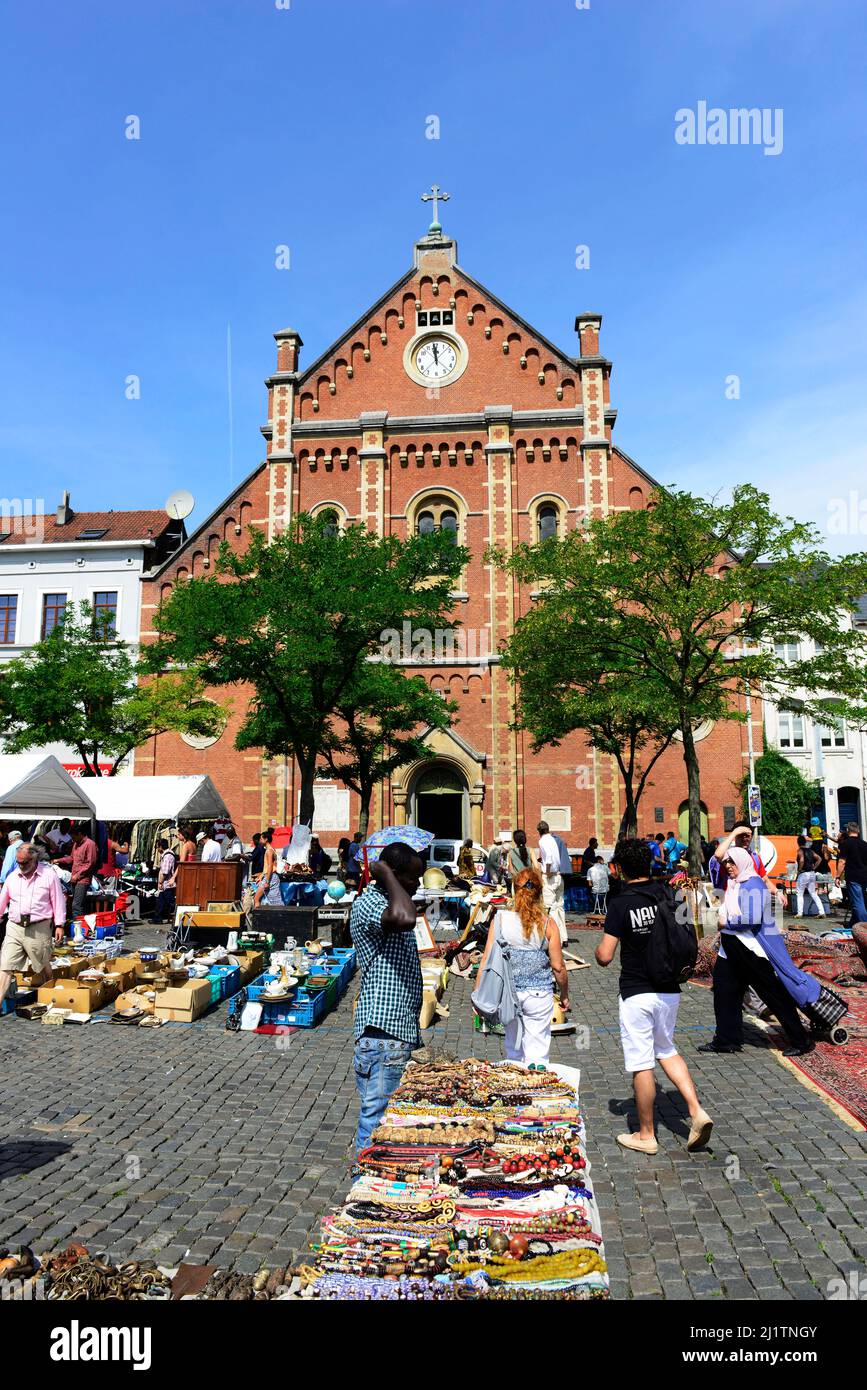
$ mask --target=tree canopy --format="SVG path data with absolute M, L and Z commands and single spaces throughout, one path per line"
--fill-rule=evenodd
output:
M 594 675 L 606 686 L 622 681 L 625 702 L 639 716 L 676 713 L 688 784 L 690 868 L 697 877 L 701 868 L 700 774 L 693 729 L 697 721 L 745 718 L 738 704 L 744 679 L 779 700 L 797 699 L 801 686 L 812 692 L 803 703 L 811 710 L 831 707 L 855 719 L 865 719 L 865 642 L 862 633 L 841 626 L 840 617 L 867 589 L 867 554 L 833 559 L 822 550 L 817 528 L 772 513 L 767 495 L 749 484 L 734 488 L 730 501 L 705 499 L 671 488 L 655 490 L 646 509 L 611 512 L 565 537 L 537 547 L 520 547 L 511 558 L 499 557 L 521 580 L 537 585 L 536 609 L 552 613 L 552 642 L 559 622 L 568 621 L 568 640 L 537 653 L 538 662 L 549 664 L 555 699 L 566 684 L 579 696 Z M 801 635 L 820 641 L 820 654 L 790 664 L 776 647 Z M 739 769 L 733 769 L 733 785 L 740 783 Z
M 27 652 L 0 667 L 0 736 L 7 752 L 16 753 L 58 742 L 76 748 L 87 775 L 102 775 L 102 766 L 109 762 L 112 776 L 131 752 L 157 734 L 171 731 L 208 736 L 223 728 L 224 712 L 205 698 L 201 683 L 194 671 L 175 671 L 165 681 L 140 683 L 142 668 L 125 642 L 114 637 L 99 614 L 86 603 L 68 606 L 63 622 Z
M 268 544 L 262 532 L 250 527 L 248 549 L 239 554 L 222 545 L 213 575 L 177 584 L 156 617 L 158 640 L 147 652 L 148 667 L 155 672 L 177 666 L 193 668 L 210 687 L 250 686 L 253 690 L 235 743 L 239 748 L 260 747 L 270 756 L 293 756 L 300 770 L 300 819 L 312 825 L 317 764 L 328 758 L 347 763 L 353 760 L 341 723 L 341 710 L 355 709 L 365 668 L 404 624 L 432 633 L 451 629 L 452 589 L 468 555 L 446 531 L 400 539 L 397 535 L 380 537 L 358 524 L 337 532 L 329 518 L 301 514 Z M 406 679 L 395 666 L 392 679 Z
M 401 670 L 383 662 L 366 662 L 336 708 L 339 721 L 335 743 L 326 750 L 325 763 L 332 774 L 359 795 L 359 831 L 367 833 L 371 798 L 375 786 L 409 763 L 434 756 L 423 738 L 431 728 L 448 728 L 458 704 L 440 697 L 421 676 L 406 676 Z
M 503 664 L 516 684 L 516 724 L 530 733 L 534 752 L 548 744 L 556 746 L 571 732 L 582 731 L 591 747 L 615 757 L 623 783 L 625 803 L 619 836 L 637 835 L 639 806 L 654 766 L 679 729 L 678 711 L 664 693 L 644 682 L 632 663 L 620 660 L 617 648 L 611 644 L 607 618 L 593 605 L 583 612 L 575 608 L 568 583 L 559 588 L 549 588 L 519 621 L 503 653 Z M 527 581 L 537 578 L 542 565 L 547 579 L 562 559 L 547 542 L 537 550 L 527 547 L 516 554 L 512 570 Z

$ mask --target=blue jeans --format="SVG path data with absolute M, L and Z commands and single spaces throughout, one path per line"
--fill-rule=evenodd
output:
M 865 893 L 864 886 L 859 883 L 848 882 L 848 891 L 852 911 L 847 925 L 851 926 L 855 924 L 867 922 L 867 908 L 865 908 Z
M 356 1139 L 356 1151 L 359 1152 L 369 1144 L 371 1135 L 386 1111 L 389 1099 L 398 1086 L 404 1069 L 414 1050 L 411 1044 L 385 1035 L 373 1036 L 366 1034 L 356 1042 L 354 1053 L 355 1079 L 361 1102 Z

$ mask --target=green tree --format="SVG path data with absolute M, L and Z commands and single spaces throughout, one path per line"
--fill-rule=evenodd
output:
M 516 686 L 516 725 L 530 733 L 534 752 L 547 745 L 558 746 L 564 737 L 576 731 L 583 732 L 590 746 L 615 758 L 622 780 L 625 802 L 618 835 L 637 836 L 639 806 L 654 766 L 679 729 L 678 710 L 654 687 L 647 686 L 629 663 L 618 664 L 618 650 L 611 645 L 610 630 L 594 605 L 585 613 L 576 609 L 567 576 L 560 587 L 551 587 L 519 620 L 502 653 L 504 664 Z M 514 553 L 511 569 L 523 582 L 550 577 L 564 555 L 550 541 L 537 548 L 524 546 Z
M 249 548 L 241 555 L 222 545 L 213 576 L 177 584 L 156 618 L 158 639 L 146 656 L 154 672 L 173 665 L 195 668 L 209 686 L 250 686 L 253 692 L 235 745 L 262 748 L 268 756 L 293 757 L 298 764 L 301 788 L 300 817 L 312 825 L 317 764 L 330 755 L 337 759 L 343 743 L 339 712 L 364 667 L 378 654 L 388 634 L 401 631 L 405 623 L 430 632 L 453 629 L 450 615 L 454 582 L 469 556 L 445 531 L 403 539 L 395 535 L 379 537 L 358 524 L 336 532 L 329 518 L 301 514 L 269 544 L 261 532 L 251 527 Z
M 204 697 L 201 683 L 192 671 L 175 672 L 163 682 L 141 682 L 142 669 L 125 642 L 115 637 L 104 616 L 85 603 L 69 605 L 62 623 L 26 653 L 0 667 L 0 735 L 6 751 L 14 754 L 58 742 L 76 748 L 84 766 L 85 775 L 101 776 L 100 763 L 109 762 L 113 776 L 129 753 L 156 735 L 170 731 L 208 736 L 222 729 L 225 712 Z
M 431 728 L 444 729 L 449 727 L 457 702 L 444 700 L 432 690 L 421 676 L 406 676 L 401 669 L 382 662 L 366 662 L 337 706 L 336 713 L 340 722 L 336 744 L 326 750 L 324 762 L 332 775 L 356 792 L 359 798 L 358 831 L 367 834 L 371 800 L 375 786 L 409 763 L 434 756 L 422 738 Z
M 809 820 L 820 793 L 818 783 L 807 780 L 798 768 L 774 748 L 768 747 L 755 762 L 756 784 L 761 787 L 762 799 L 763 831 L 768 834 L 791 835 L 800 833 Z M 750 776 L 746 775 L 740 783 L 744 820 L 748 822 L 747 790 Z
M 739 707 L 739 680 L 782 700 L 805 697 L 805 708 L 826 708 L 836 699 L 838 711 L 858 722 L 865 721 L 865 641 L 861 633 L 841 625 L 841 614 L 852 609 L 867 587 L 867 555 L 855 554 L 833 561 L 821 548 L 817 528 L 772 513 L 768 497 L 749 484 L 734 488 L 730 502 L 700 498 L 672 489 L 656 490 L 647 509 L 610 513 L 563 539 L 503 561 L 522 579 L 533 579 L 541 589 L 536 605 L 564 605 L 566 594 L 577 618 L 590 612 L 587 664 L 612 673 L 631 671 L 651 709 L 676 709 L 688 787 L 690 871 L 697 876 L 701 870 L 700 773 L 693 726 L 701 720 L 744 719 Z M 795 634 L 822 642 L 821 654 L 789 665 L 776 648 Z M 572 641 L 583 642 L 579 620 L 570 633 Z M 562 651 L 563 661 L 576 662 L 575 654 Z

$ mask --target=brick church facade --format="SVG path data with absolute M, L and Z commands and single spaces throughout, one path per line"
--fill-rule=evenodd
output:
M 312 365 L 301 369 L 301 336 L 291 328 L 277 332 L 277 368 L 268 379 L 267 458 L 143 587 L 142 639 L 152 635 L 154 611 L 179 577 L 208 574 L 223 539 L 242 547 L 250 523 L 274 536 L 298 511 L 331 511 L 338 523 L 360 522 L 382 534 L 443 525 L 454 529 L 473 555 L 454 599 L 463 637 L 450 649 L 420 653 L 410 634 L 401 635 L 401 658 L 460 706 L 452 731 L 429 735 L 435 760 L 406 768 L 376 792 L 371 824 L 412 821 L 443 835 L 470 836 L 487 846 L 500 832 L 524 825 L 532 836 L 541 814 L 575 847 L 595 833 L 602 843 L 614 842 L 622 808 L 616 764 L 575 736 L 534 756 L 526 737 L 513 731 L 510 685 L 497 659 L 498 647 L 534 598 L 483 560 L 488 544 L 504 547 L 573 529 L 582 516 L 645 506 L 654 481 L 612 441 L 611 364 L 600 352 L 600 315 L 585 313 L 575 320 L 577 355 L 571 357 L 551 343 L 458 265 L 456 244 L 436 222 L 415 246 L 412 267 Z M 265 825 L 288 823 L 297 812 L 299 787 L 294 767 L 232 746 L 246 694 L 237 690 L 214 693 L 235 708 L 219 740 L 196 748 L 175 735 L 162 736 L 136 753 L 137 774 L 210 773 L 245 838 Z M 719 836 L 738 802 L 736 786 L 746 767 L 746 728 L 728 723 L 698 730 L 707 832 Z M 678 743 L 658 763 L 640 809 L 641 831 L 668 830 L 683 816 L 687 782 Z M 326 780 L 318 789 L 315 827 L 327 846 L 356 827 L 355 795 Z M 761 747 L 760 712 L 755 709 L 754 737 Z

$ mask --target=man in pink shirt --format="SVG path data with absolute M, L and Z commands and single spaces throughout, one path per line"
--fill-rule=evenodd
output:
M 71 831 L 73 842 L 71 853 L 62 857 L 56 861 L 61 866 L 70 868 L 73 888 L 72 915 L 73 919 L 80 917 L 84 912 L 88 892 L 98 863 L 99 855 L 97 845 L 87 834 L 84 825 L 76 824 Z
M 66 912 L 65 895 L 58 875 L 50 865 L 39 863 L 35 851 L 29 843 L 20 845 L 16 855 L 17 867 L 9 876 L 0 891 L 0 915 L 9 912 L 6 933 L 0 953 L 0 1004 L 7 993 L 14 971 L 23 970 L 29 964 L 32 973 L 43 976 L 43 983 L 52 980 L 51 961 L 53 952 L 52 923 L 56 942 L 62 941 Z

